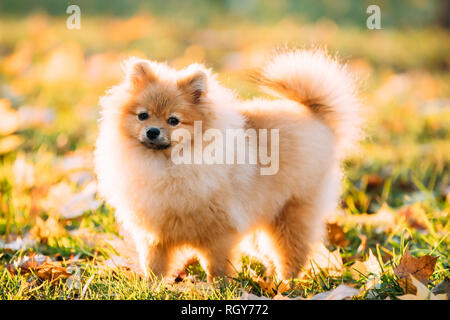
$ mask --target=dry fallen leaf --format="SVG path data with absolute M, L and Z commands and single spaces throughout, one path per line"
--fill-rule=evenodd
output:
M 352 278 L 357 280 L 363 276 L 367 276 L 370 274 L 375 275 L 379 275 L 383 272 L 378 261 L 376 257 L 373 255 L 372 250 L 369 250 L 369 256 L 366 261 L 363 262 L 357 261 L 355 263 L 351 268 L 351 270 Z
M 312 253 L 310 259 L 310 263 L 304 266 L 309 272 L 313 271 L 310 269 L 315 269 L 315 272 L 322 270 L 326 272 L 331 276 L 337 276 L 342 274 L 343 270 L 343 262 L 338 249 L 332 252 L 327 249 L 324 244 L 320 242 L 315 245 Z
M 65 235 L 66 231 L 64 227 L 60 224 L 56 218 L 50 217 L 45 221 L 39 217 L 36 217 L 35 225 L 31 228 L 30 233 L 32 237 L 40 240 L 44 242 L 51 238 L 57 238 Z
M 361 293 L 360 292 L 359 290 L 348 286 L 343 284 L 341 284 L 336 288 L 330 291 L 317 294 L 309 299 L 312 300 L 342 300 L 351 298 Z
M 416 294 L 417 293 L 417 289 L 413 284 L 410 277 L 404 277 L 406 278 L 401 278 L 397 281 L 399 286 L 401 287 L 404 293 Z
M 273 276 L 261 277 L 251 270 L 252 278 L 260 287 L 262 291 L 272 297 L 279 295 L 291 289 L 289 282 L 285 280 L 282 280 L 278 282 L 276 281 L 275 280 Z
M 7 265 L 7 269 L 13 274 L 17 274 L 19 273 L 25 275 L 33 272 L 40 280 L 48 280 L 53 283 L 60 279 L 65 279 L 73 275 L 69 272 L 68 268 L 64 267 L 58 262 L 53 262 L 48 256 L 40 255 L 31 255 L 22 257 L 19 260 L 15 261 L 11 264 Z
M 409 276 L 413 284 L 417 289 L 417 290 L 416 294 L 406 294 L 398 297 L 399 299 L 404 300 L 448 300 L 447 294 L 438 294 L 436 295 L 431 292 L 423 283 L 414 277 L 414 276 L 411 275 Z
M 369 256 L 366 261 L 362 262 L 357 260 L 351 267 L 350 271 L 353 279 L 358 280 L 362 278 L 367 278 L 364 288 L 367 290 L 372 288 L 379 284 L 381 277 L 382 269 L 377 259 L 373 254 L 371 250 L 369 252 Z
M 347 239 L 342 227 L 336 223 L 327 223 L 327 238 L 330 244 L 341 247 L 345 247 L 349 244 L 349 240 Z
M 58 263 L 54 262 L 46 262 L 36 268 L 35 271 L 36 275 L 42 280 L 47 280 L 53 283 L 61 279 L 65 279 L 71 276 L 71 275 L 70 271 L 69 273 L 66 268 L 59 265 Z
M 406 249 L 402 257 L 398 266 L 394 269 L 394 273 L 401 279 L 406 278 L 410 275 L 414 276 L 416 278 L 423 283 L 427 285 L 429 277 L 433 274 L 434 270 L 438 257 L 434 257 L 429 255 L 425 255 L 421 257 L 417 258 L 413 257 L 410 253 L 408 249 Z
M 402 220 L 406 222 L 406 224 L 413 228 L 420 230 L 427 230 L 433 233 L 433 228 L 431 224 L 426 215 L 425 211 L 422 207 L 420 203 L 416 203 L 412 205 L 402 208 L 398 213 L 398 220 L 400 221 Z
M 257 276 L 252 276 L 252 278 L 260 287 L 262 291 L 267 293 L 272 296 L 276 295 L 274 282 L 273 280 L 273 277 L 267 277 L 265 278 Z
M 367 275 L 367 267 L 366 267 L 364 262 L 358 261 L 356 261 L 351 267 L 350 271 L 353 279 L 357 280 Z

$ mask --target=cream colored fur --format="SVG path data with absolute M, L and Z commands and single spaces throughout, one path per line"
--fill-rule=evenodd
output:
M 197 250 L 210 279 L 215 276 L 230 275 L 239 256 L 238 245 L 244 235 L 257 229 L 264 230 L 270 237 L 275 253 L 274 261 L 278 276 L 284 278 L 295 277 L 308 256 L 311 244 L 321 237 L 324 228 L 323 215 L 335 209 L 341 178 L 340 162 L 344 154 L 358 140 L 360 123 L 358 103 L 352 78 L 342 66 L 322 52 L 297 50 L 276 55 L 256 77 L 261 84 L 280 97 L 276 100 L 255 99 L 250 101 L 240 101 L 234 93 L 220 85 L 212 74 L 201 65 L 194 65 L 185 70 L 175 71 L 166 65 L 142 60 L 131 60 L 127 66 L 127 77 L 123 83 L 110 90 L 101 101 L 102 116 L 95 154 L 95 162 L 101 194 L 115 208 L 118 220 L 133 237 L 140 257 L 141 266 L 160 276 L 167 276 L 179 261 L 174 261 L 177 248 L 193 248 Z M 279 172 L 274 175 L 260 175 L 259 165 L 173 165 L 167 152 L 147 149 L 120 129 L 125 116 L 122 110 L 129 102 L 151 96 L 144 90 L 156 90 L 156 84 L 164 82 L 163 94 L 176 90 L 176 80 L 199 70 L 208 77 L 202 104 L 209 114 L 198 119 L 209 123 L 202 129 L 215 128 L 224 131 L 229 128 L 279 129 Z M 153 79 L 138 92 L 130 89 L 130 78 L 137 63 L 142 63 L 151 70 Z

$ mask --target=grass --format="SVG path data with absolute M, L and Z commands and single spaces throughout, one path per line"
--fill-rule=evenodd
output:
M 344 264 L 338 275 L 326 269 L 316 268 L 302 279 L 296 279 L 284 295 L 307 298 L 332 289 L 343 283 L 363 289 L 354 299 L 396 299 L 404 293 L 393 271 L 407 247 L 414 256 L 432 255 L 439 257 L 428 288 L 432 288 L 449 276 L 450 142 L 449 33 L 442 29 L 368 31 L 350 27 L 340 28 L 330 21 L 302 24 L 288 18 L 271 26 L 253 22 L 216 20 L 200 27 L 187 19 L 175 24 L 165 18 L 139 15 L 127 20 L 107 18 L 84 18 L 82 31 L 68 31 L 64 20 L 38 15 L 19 19 L 2 18 L 0 22 L 0 94 L 13 108 L 34 119 L 34 123 L 22 123 L 12 134 L 21 138 L 21 143 L 0 155 L 0 238 L 3 244 L 20 237 L 30 236 L 32 246 L 0 251 L 0 299 L 234 299 L 240 297 L 243 291 L 271 297 L 282 285 L 275 280 L 275 290 L 267 290 L 261 282 L 264 266 L 246 257 L 237 277 L 226 283 L 218 279 L 212 286 L 206 285 L 204 272 L 199 265 L 189 266 L 186 273 L 197 281 L 170 284 L 154 281 L 148 282 L 128 269 L 110 266 L 109 259 L 116 254 L 113 247 L 104 244 L 103 239 L 120 235 L 112 209 L 105 203 L 70 219 L 63 217 L 57 199 L 66 193 L 54 189 L 62 184 L 68 185 L 69 198 L 82 190 L 92 178 L 91 154 L 96 135 L 98 112 L 97 101 L 106 89 L 120 78 L 120 60 L 131 54 L 166 60 L 179 67 L 194 61 L 204 61 L 218 71 L 222 82 L 248 98 L 259 94 L 245 79 L 245 71 L 257 65 L 273 46 L 286 43 L 298 46 L 327 45 L 330 51 L 337 51 L 362 78 L 362 98 L 367 117 L 367 135 L 358 153 L 349 157 L 345 164 L 346 172 L 340 206 L 346 217 L 378 212 L 384 203 L 388 204 L 395 216 L 399 216 L 404 208 L 415 204 L 421 208 L 422 216 L 396 222 L 393 226 L 355 223 L 350 219 L 339 220 L 348 242 L 339 248 L 328 241 L 327 248 L 332 251 L 337 249 Z M 72 270 L 71 278 L 54 281 L 43 280 L 34 272 L 14 274 L 6 266 L 29 254 L 41 254 Z M 383 271 L 376 287 L 365 290 L 370 274 L 355 280 L 350 271 L 354 262 L 366 259 L 370 250 L 374 253 Z M 27 182 L 26 173 L 29 167 L 34 172 L 32 182 Z M 27 165 L 14 170 L 21 156 Z M 96 31 L 107 24 L 106 36 Z M 25 107 L 40 111 L 39 116 Z

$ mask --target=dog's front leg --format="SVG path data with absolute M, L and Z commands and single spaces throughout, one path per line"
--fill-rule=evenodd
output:
M 160 279 L 161 279 L 167 276 L 168 268 L 168 248 L 164 244 L 158 243 L 157 244 L 149 245 L 148 250 L 148 268 L 153 275 Z
M 236 252 L 235 250 L 237 242 L 237 236 L 233 233 L 229 233 L 231 234 L 219 235 L 212 241 L 208 242 L 208 244 L 203 247 L 203 253 L 206 260 L 206 265 L 204 267 L 208 275 L 208 282 L 212 282 L 214 277 L 221 277 L 225 279 L 235 273 L 234 265 L 236 262 Z
M 159 279 L 163 279 L 167 275 L 168 269 L 168 248 L 163 244 L 159 242 L 157 243 L 150 243 L 144 240 L 140 240 L 139 242 L 136 242 L 136 246 L 138 253 L 140 266 L 144 273 L 146 277 L 151 276 L 155 276 Z

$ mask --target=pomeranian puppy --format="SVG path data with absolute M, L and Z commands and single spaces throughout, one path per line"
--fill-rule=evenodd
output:
M 354 80 L 346 68 L 322 51 L 293 50 L 276 54 L 263 69 L 253 74 L 253 79 L 278 98 L 242 101 L 230 90 L 221 86 L 210 70 L 199 64 L 194 64 L 182 70 L 176 70 L 165 64 L 131 57 L 125 64 L 126 76 L 122 83 L 110 89 L 100 101 L 102 116 L 95 154 L 95 165 L 101 194 L 116 210 L 117 219 L 133 238 L 139 257 L 139 262 L 145 273 L 149 270 L 159 277 L 168 276 L 174 264 L 173 257 L 178 248 L 188 247 L 196 249 L 209 280 L 217 276 L 228 276 L 236 269 L 233 265 L 238 257 L 237 247 L 243 236 L 255 230 L 264 230 L 271 240 L 276 255 L 274 262 L 278 277 L 284 279 L 297 276 L 310 251 L 311 245 L 321 238 L 324 230 L 324 215 L 335 210 L 340 188 L 342 158 L 359 139 L 361 121 Z M 265 139 L 273 157 L 277 152 L 278 162 L 272 173 L 262 174 L 260 169 L 268 167 L 259 157 L 257 163 L 174 163 L 173 151 L 181 145 L 195 145 L 195 138 L 173 139 L 180 128 L 195 136 L 195 122 L 201 122 L 201 134 L 212 128 L 224 134 L 231 129 L 277 130 L 278 136 Z M 246 147 L 258 152 L 262 145 L 246 143 Z M 207 146 L 209 142 L 204 139 L 200 145 Z M 193 149 L 185 149 L 186 156 Z

